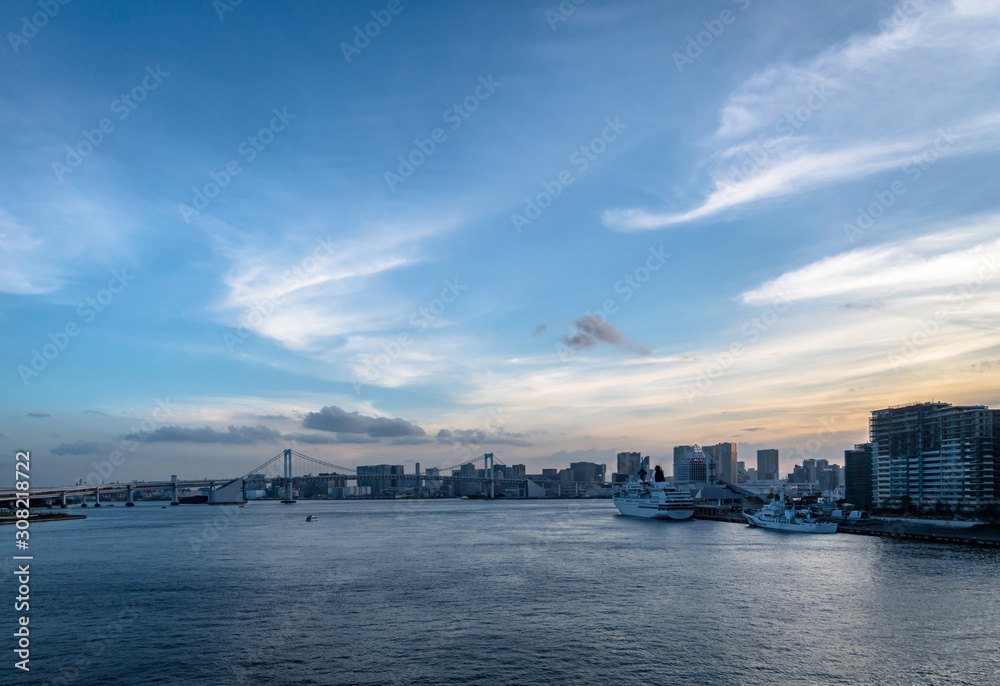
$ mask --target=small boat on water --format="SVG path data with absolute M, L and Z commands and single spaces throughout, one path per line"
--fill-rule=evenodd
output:
M 645 462 L 634 478 L 626 483 L 613 494 L 612 500 L 622 515 L 638 517 L 677 520 L 690 519 L 694 513 L 694 502 L 689 491 L 679 489 L 666 481 L 661 468 L 656 466 L 652 481 L 645 480 L 647 473 Z
M 314 515 L 310 515 L 306 517 L 306 521 L 309 522 L 313 522 L 318 520 L 318 517 Z
M 794 504 L 785 504 L 784 499 L 784 489 L 783 486 L 778 496 L 753 514 L 745 511 L 744 516 L 750 526 L 767 529 L 786 532 L 824 534 L 837 532 L 837 522 L 823 522 L 816 519 L 808 509 L 797 509 Z

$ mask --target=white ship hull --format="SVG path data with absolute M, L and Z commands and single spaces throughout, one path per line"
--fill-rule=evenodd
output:
M 778 521 L 768 519 L 764 519 L 752 514 L 743 514 L 750 525 L 765 529 L 787 532 L 798 533 L 812 533 L 817 534 L 836 533 L 837 529 L 837 523 L 819 522 L 800 522 Z
M 694 513 L 694 508 L 667 503 L 658 503 L 651 499 L 645 498 L 613 498 L 614 503 L 622 515 L 649 518 L 677 520 L 685 520 L 691 518 Z

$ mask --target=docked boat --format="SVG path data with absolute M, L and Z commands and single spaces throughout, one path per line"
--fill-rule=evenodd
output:
M 689 491 L 679 489 L 666 482 L 661 468 L 656 466 L 652 481 L 646 480 L 646 470 L 641 467 L 635 478 L 622 485 L 613 495 L 612 500 L 622 515 L 638 517 L 677 520 L 686 520 L 694 515 L 694 502 Z
M 818 520 L 806 509 L 798 509 L 792 504 L 785 504 L 784 499 L 784 493 L 783 488 L 778 497 L 767 504 L 754 513 L 743 513 L 750 526 L 779 531 L 802 533 L 837 533 L 837 522 L 823 522 Z
M 314 515 L 310 515 L 306 517 L 306 521 L 309 522 L 314 522 L 318 520 L 318 517 Z

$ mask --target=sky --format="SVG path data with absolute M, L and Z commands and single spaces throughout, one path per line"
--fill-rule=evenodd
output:
M 586 459 L 614 466 L 615 452 L 638 450 L 669 468 L 673 445 L 738 442 L 740 459 L 755 467 L 757 448 L 779 448 L 782 473 L 809 457 L 843 463 L 843 450 L 866 440 L 871 410 L 924 400 L 1000 406 L 1000 194 L 996 190 L 1000 156 L 1000 5 L 989 0 L 613 2 L 260 2 L 87 3 L 14 0 L 0 8 L 0 260 L 1 452 L 32 450 L 35 484 L 238 476 L 288 447 L 340 466 L 382 463 L 446 467 L 486 451 L 534 470 Z

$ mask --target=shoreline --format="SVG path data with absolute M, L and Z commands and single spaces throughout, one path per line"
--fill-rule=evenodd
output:
M 41 522 L 86 519 L 86 515 L 71 514 L 60 512 L 58 513 L 33 513 L 29 515 L 27 521 L 32 524 Z M 15 524 L 18 520 L 15 516 L 0 516 L 0 525 L 8 525 Z

